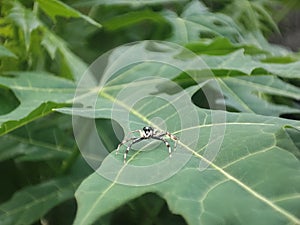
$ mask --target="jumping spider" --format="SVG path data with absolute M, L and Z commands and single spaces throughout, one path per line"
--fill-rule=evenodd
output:
M 143 140 L 150 139 L 160 140 L 160 141 L 164 142 L 167 148 L 168 148 L 169 156 L 171 157 L 172 150 L 170 145 L 167 140 L 166 140 L 162 137 L 167 136 L 174 141 L 174 150 L 175 150 L 177 145 L 178 139 L 176 136 L 168 132 L 158 133 L 158 131 L 149 126 L 145 126 L 142 130 L 137 130 L 131 131 L 128 135 L 132 133 L 139 132 L 140 136 L 141 137 L 124 138 L 124 139 L 118 146 L 116 151 L 116 155 L 119 151 L 120 147 L 126 143 L 131 141 L 132 142 L 128 145 L 124 154 L 124 163 L 126 163 L 126 161 L 127 155 L 133 144 L 137 143 Z

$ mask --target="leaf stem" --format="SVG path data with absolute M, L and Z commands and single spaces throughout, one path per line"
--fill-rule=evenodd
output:
M 76 147 L 70 156 L 71 157 L 69 157 L 65 160 L 63 162 L 60 169 L 59 174 L 61 175 L 66 173 L 73 165 L 76 160 L 80 154 L 80 152 L 78 148 Z

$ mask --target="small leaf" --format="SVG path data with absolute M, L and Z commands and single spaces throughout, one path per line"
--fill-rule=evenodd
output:
M 38 0 L 38 2 L 40 6 L 49 17 L 54 21 L 56 21 L 56 17 L 59 16 L 65 17 L 68 18 L 72 17 L 75 18 L 81 18 L 85 20 L 89 23 L 99 28 L 101 28 L 101 24 L 100 24 L 91 18 L 70 7 L 62 2 L 57 0 Z
M 107 30 L 115 30 L 129 26 L 133 24 L 148 20 L 156 22 L 165 22 L 164 18 L 161 15 L 149 10 L 145 10 L 141 11 L 137 11 L 129 12 L 125 14 L 118 16 L 116 16 L 104 22 L 103 25 Z
M 248 55 L 268 54 L 268 52 L 257 47 L 252 45 L 240 44 L 235 44 L 231 42 L 226 38 L 220 37 L 214 38 L 216 39 L 201 40 L 197 42 L 192 42 L 185 45 L 187 48 L 200 55 L 204 54 L 211 55 L 225 55 L 236 51 L 240 49 L 244 49 L 245 54 Z
M 12 52 L 8 49 L 1 45 L 0 46 L 0 58 L 4 57 L 17 58 L 17 56 Z
M 163 16 L 169 21 L 173 28 L 173 34 L 170 40 L 177 43 L 184 44 L 191 42 L 197 41 L 204 38 L 212 38 L 220 36 L 225 37 L 234 42 L 234 41 L 239 40 L 242 36 L 237 26 L 232 19 L 224 14 L 213 13 L 209 12 L 207 8 L 203 4 L 198 1 L 192 1 L 184 10 L 180 16 L 176 15 L 174 12 L 168 11 L 163 12 Z
M 52 59 L 56 58 L 56 53 L 59 52 L 62 56 L 63 59 L 61 63 L 66 65 L 69 71 L 68 71 L 63 74 L 64 77 L 76 80 L 76 81 L 79 80 L 87 69 L 87 65 L 67 47 L 67 44 L 59 37 L 48 30 L 49 29 L 43 28 L 44 33 L 43 38 L 41 44 L 46 48 Z
M 35 14 L 23 7 L 19 2 L 15 1 L 11 1 L 10 4 L 12 4 L 12 8 L 9 13 L 8 18 L 12 20 L 15 24 L 19 26 L 22 31 L 23 32 L 25 45 L 27 50 L 29 50 L 29 48 L 31 40 L 31 35 L 32 31 L 36 29 L 41 25 Z
M 272 17 L 271 13 L 267 11 L 267 7 L 271 5 L 265 1 L 245 1 L 235 0 L 226 6 L 225 10 L 226 14 L 231 15 L 232 18 L 239 23 L 241 27 L 248 31 L 255 31 L 260 30 L 265 31 L 274 31 L 279 32 L 278 28 Z

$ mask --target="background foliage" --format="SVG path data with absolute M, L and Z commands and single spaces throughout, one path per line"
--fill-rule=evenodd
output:
M 1 4 L 0 33 L 0 165 L 1 171 L 0 202 L 0 224 L 178 224 L 258 224 L 262 221 L 266 224 L 299 224 L 299 193 L 300 189 L 299 134 L 300 65 L 299 54 L 282 47 L 270 44 L 267 40 L 270 35 L 279 32 L 277 24 L 292 9 L 300 6 L 297 0 L 282 1 L 250 0 L 197 1 L 171 0 L 136 1 L 116 0 L 91 0 L 87 1 L 71 0 L 62 1 L 54 0 L 2 0 Z M 170 41 L 183 46 L 200 55 L 216 77 L 226 98 L 227 115 L 229 124 L 222 149 L 209 171 L 199 174 L 195 166 L 201 157 L 204 140 L 193 151 L 194 156 L 185 168 L 169 180 L 156 185 L 137 188 L 119 185 L 113 185 L 93 172 L 81 156 L 73 136 L 70 109 L 77 82 L 90 63 L 103 53 L 122 44 L 147 39 Z M 98 127 L 107 130 L 101 137 L 107 148 L 113 151 L 119 142 L 112 131 L 111 122 L 107 115 L 98 115 L 96 121 Z M 209 114 L 203 93 L 199 90 L 193 90 L 191 98 L 200 115 L 204 117 Z M 187 90 L 192 90 L 194 84 L 183 74 L 166 73 L 167 77 L 175 81 Z M 159 154 L 139 155 L 135 159 L 143 164 L 149 158 L 155 161 Z M 141 111 L 135 121 L 147 121 L 146 112 Z M 131 71 L 131 76 L 138 76 L 146 67 Z M 111 92 L 112 97 L 118 93 Z

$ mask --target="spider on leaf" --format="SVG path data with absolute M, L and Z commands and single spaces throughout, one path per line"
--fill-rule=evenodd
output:
M 124 138 L 124 139 L 118 146 L 116 152 L 116 154 L 118 154 L 120 147 L 126 143 L 131 141 L 132 142 L 128 145 L 124 154 L 124 163 L 126 163 L 126 161 L 127 155 L 133 144 L 137 143 L 143 140 L 150 139 L 160 140 L 160 141 L 164 142 L 167 148 L 168 148 L 169 156 L 170 157 L 171 157 L 172 151 L 171 147 L 169 143 L 164 137 L 165 136 L 167 136 L 174 141 L 174 146 L 173 151 L 175 150 L 177 145 L 178 139 L 176 136 L 168 132 L 159 133 L 158 131 L 149 126 L 147 126 L 142 129 L 143 130 L 137 130 L 131 131 L 128 135 L 133 134 L 131 133 L 139 132 L 140 136 L 138 137 Z

